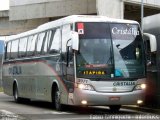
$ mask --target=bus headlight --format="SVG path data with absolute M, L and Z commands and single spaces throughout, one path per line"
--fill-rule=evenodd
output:
M 91 85 L 87 84 L 81 84 L 77 83 L 76 86 L 78 88 L 83 90 L 87 90 L 94 91 L 94 89 Z
M 135 90 L 142 90 L 146 89 L 146 84 L 138 84 L 135 88 Z
M 137 104 L 142 104 L 144 102 L 141 100 L 137 100 Z

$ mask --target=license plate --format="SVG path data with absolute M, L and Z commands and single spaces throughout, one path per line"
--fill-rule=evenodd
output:
M 120 99 L 120 97 L 114 96 L 113 97 L 109 97 L 109 100 L 112 101 L 119 101 Z

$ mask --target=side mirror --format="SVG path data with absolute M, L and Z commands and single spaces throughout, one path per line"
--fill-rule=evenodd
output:
M 149 38 L 150 50 L 150 52 L 156 52 L 157 50 L 157 44 L 156 37 L 154 35 L 147 33 L 143 33 L 145 36 Z
M 78 51 L 79 49 L 79 36 L 77 32 L 72 31 L 71 34 L 72 45 L 72 49 Z

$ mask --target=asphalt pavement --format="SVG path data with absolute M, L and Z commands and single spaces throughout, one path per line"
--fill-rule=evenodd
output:
M 118 113 L 115 113 L 111 112 L 107 106 L 97 106 L 84 108 L 82 107 L 76 107 L 66 106 L 66 109 L 63 111 L 56 111 L 51 105 L 51 103 L 40 101 L 35 101 L 20 103 L 22 104 L 15 103 L 13 97 L 8 96 L 2 93 L 0 93 L 0 120 L 83 120 L 96 119 L 101 120 L 99 119 L 104 119 L 113 120 L 110 118 L 114 117 L 118 119 L 112 119 L 115 120 L 120 120 L 116 117 L 120 116 L 121 117 L 129 117 L 127 118 L 122 120 L 129 120 L 128 118 L 132 118 L 131 120 L 139 120 L 134 118 L 138 117 L 136 118 L 141 117 L 142 114 L 145 118 L 147 114 L 148 115 L 156 119 L 153 120 L 159 120 L 160 118 L 159 109 L 152 109 L 144 107 L 132 106 L 123 106 Z M 145 119 L 140 119 L 143 120 L 147 120 Z

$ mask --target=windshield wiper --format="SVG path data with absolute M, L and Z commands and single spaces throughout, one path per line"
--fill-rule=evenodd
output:
M 109 59 L 108 59 L 106 64 L 110 63 L 108 62 L 112 63 L 113 57 L 112 51 L 110 46 L 110 55 Z

